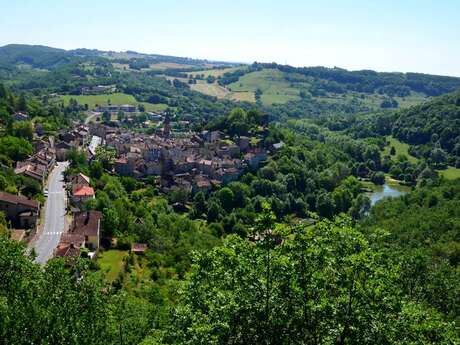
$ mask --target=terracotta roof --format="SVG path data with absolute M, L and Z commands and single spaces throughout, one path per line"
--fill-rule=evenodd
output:
M 76 246 L 73 244 L 60 243 L 57 247 L 54 252 L 55 257 L 76 257 L 80 255 L 80 247 Z
M 6 202 L 11 204 L 15 204 L 23 205 L 28 207 L 33 208 L 38 210 L 39 206 L 39 202 L 38 201 L 29 199 L 23 196 L 20 196 L 4 192 L 0 192 L 0 201 Z
M 67 233 L 62 233 L 60 240 L 60 244 L 74 244 L 80 246 L 84 243 L 85 239 L 84 235 L 76 233 L 71 233 L 65 232 Z
M 90 196 L 94 196 L 95 194 L 95 193 L 93 188 L 88 186 L 76 185 L 73 190 L 73 196 L 81 197 Z

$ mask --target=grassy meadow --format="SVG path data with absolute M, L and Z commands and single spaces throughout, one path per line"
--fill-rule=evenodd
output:
M 394 147 L 396 152 L 394 156 L 391 156 L 395 158 L 399 155 L 405 155 L 411 163 L 415 163 L 414 164 L 418 162 L 418 158 L 415 157 L 409 154 L 408 149 L 409 149 L 409 145 L 400 141 L 392 136 L 389 136 L 386 138 L 388 143 L 383 152 L 383 155 L 390 155 L 391 146 L 392 147 Z
M 394 146 L 396 153 L 393 157 L 395 158 L 399 155 L 405 155 L 411 163 L 415 164 L 420 160 L 413 156 L 408 153 L 409 145 L 400 141 L 392 136 L 387 136 L 387 140 L 389 143 L 385 148 L 382 155 L 389 155 L 391 147 Z M 450 166 L 445 169 L 440 169 L 436 171 L 445 178 L 450 180 L 460 178 L 460 169 Z
M 460 178 L 460 169 L 450 166 L 446 169 L 442 170 L 438 170 L 438 173 L 442 176 L 446 178 L 451 180 Z
M 154 104 L 146 102 L 138 102 L 134 97 L 134 96 L 123 93 L 111 93 L 113 94 L 91 95 L 63 95 L 58 97 L 64 102 L 66 106 L 71 98 L 75 99 L 78 103 L 83 105 L 87 104 L 90 110 L 95 109 L 99 105 L 106 105 L 110 102 L 112 104 L 129 104 L 133 105 L 140 104 L 144 105 L 146 111 L 161 111 L 167 108 L 167 104 Z
M 197 80 L 197 83 L 191 85 L 191 89 L 201 93 L 223 99 L 227 99 L 237 101 L 255 102 L 255 93 L 258 88 L 262 91 L 261 100 L 264 105 L 269 106 L 275 104 L 283 104 L 290 101 L 300 99 L 299 95 L 301 90 L 308 90 L 312 85 L 312 79 L 298 73 L 294 75 L 297 81 L 293 83 L 286 80 L 286 74 L 276 69 L 270 69 L 266 68 L 259 71 L 251 72 L 240 77 L 239 80 L 224 87 L 220 86 L 217 82 L 209 84 L 204 80 Z M 343 94 L 328 93 L 323 96 L 314 96 L 315 99 L 327 102 L 333 104 L 349 104 L 355 99 L 362 103 L 370 109 L 379 110 L 382 102 L 387 96 L 376 94 L 368 94 L 351 91 Z M 424 95 L 412 92 L 408 97 L 395 97 L 401 109 L 410 106 L 423 102 L 426 98 Z M 186 73 L 190 77 L 198 75 L 219 77 L 225 73 L 240 69 L 242 67 L 229 67 L 231 68 L 202 70 Z M 188 78 L 176 78 L 183 82 L 188 83 Z M 175 79 L 175 77 L 164 76 L 170 80 Z
M 228 86 L 229 90 L 237 92 L 241 92 L 241 91 L 254 93 L 258 89 L 262 90 L 261 102 L 266 105 L 285 103 L 292 100 L 299 100 L 299 89 L 292 87 L 290 83 L 285 80 L 283 72 L 273 69 L 262 69 L 264 70 L 249 73 L 241 77 L 238 81 L 233 83 Z
M 231 67 L 227 68 L 219 68 L 204 70 L 195 71 L 191 72 L 188 73 L 188 76 L 204 75 L 205 78 L 209 76 L 218 77 L 222 76 L 226 73 L 235 71 L 242 68 L 240 67 Z
M 128 251 L 114 250 L 109 250 L 100 253 L 97 261 L 100 267 L 101 272 L 103 272 L 106 281 L 110 283 L 114 281 L 119 275 L 122 271 L 124 266 L 124 258 L 128 255 Z
M 123 286 L 127 291 L 133 291 L 141 289 L 146 285 L 151 284 L 150 275 L 151 277 L 151 272 L 147 266 L 147 260 L 142 256 L 134 255 L 134 260 L 128 269 L 127 260 L 129 255 L 129 251 L 115 250 L 111 249 L 100 253 L 97 260 L 100 270 L 105 280 L 109 283 L 113 283 L 116 279 L 120 279 Z
M 201 92 L 201 93 L 212 96 L 222 99 L 224 99 L 228 97 L 230 93 L 230 91 L 216 83 L 209 84 L 204 80 L 197 80 L 197 83 L 191 85 L 191 89 L 195 91 Z

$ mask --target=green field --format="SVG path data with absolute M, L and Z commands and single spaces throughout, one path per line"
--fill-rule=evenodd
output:
M 190 88 L 193 90 L 207 95 L 216 97 L 220 99 L 226 99 L 236 101 L 255 102 L 254 92 L 250 91 L 231 91 L 225 87 L 218 84 L 217 81 L 211 84 L 204 80 L 197 80 L 197 84 L 190 84 Z M 170 81 L 176 79 L 184 83 L 188 83 L 188 78 L 183 78 L 167 76 L 162 76 Z
M 387 96 L 374 93 L 373 94 L 361 93 L 352 91 L 344 94 L 331 94 L 325 97 L 317 97 L 317 99 L 324 100 L 328 101 L 332 103 L 345 103 L 350 102 L 353 98 L 363 102 L 363 104 L 371 109 L 380 110 L 382 101 L 386 99 Z M 423 102 L 428 98 L 420 94 L 412 92 L 409 96 L 403 97 L 393 97 L 398 103 L 398 108 L 406 108 Z
M 387 136 L 387 140 L 389 143 L 385 148 L 382 155 L 389 155 L 391 146 L 394 146 L 396 151 L 394 158 L 401 154 L 407 156 L 409 161 L 415 165 L 419 160 L 415 157 L 410 155 L 408 152 L 409 145 L 400 141 L 392 136 Z M 446 169 L 436 170 L 439 174 L 447 179 L 455 179 L 460 178 L 460 169 L 450 166 Z
M 168 62 L 159 62 L 161 63 L 150 64 L 150 68 L 148 69 L 157 70 L 176 69 L 184 69 L 189 68 L 194 66 L 190 65 L 176 63 Z M 142 69 L 145 70 L 147 69 Z
M 100 270 L 104 273 L 105 279 L 109 282 L 113 282 L 119 275 L 123 268 L 124 264 L 123 259 L 128 255 L 128 251 L 113 250 L 109 250 L 100 253 L 97 262 L 100 266 Z
M 111 93 L 113 94 L 91 95 L 63 95 L 58 97 L 64 102 L 66 106 L 71 98 L 75 99 L 78 103 L 83 105 L 86 104 L 88 105 L 89 109 L 95 109 L 99 105 L 106 105 L 110 102 L 112 104 L 129 104 L 133 105 L 140 104 L 144 105 L 145 109 L 148 111 L 160 111 L 166 109 L 168 105 L 162 104 L 153 104 L 146 102 L 138 102 L 134 97 L 134 96 L 122 93 Z
M 227 98 L 230 93 L 230 91 L 216 83 L 209 84 L 204 80 L 198 80 L 196 84 L 192 84 L 191 87 L 192 90 L 200 92 L 204 94 L 217 97 L 222 99 Z
M 253 93 L 259 88 L 262 92 L 261 100 L 264 105 L 280 104 L 293 100 L 298 100 L 299 96 L 300 90 L 308 90 L 312 84 L 311 78 L 296 73 L 288 74 L 292 77 L 295 77 L 296 82 L 290 82 L 285 78 L 286 74 L 276 69 L 262 69 L 264 70 L 249 73 L 244 75 L 238 81 L 228 85 L 228 89 L 232 91 L 244 91 Z M 315 99 L 332 103 L 339 103 L 348 104 L 355 98 L 371 109 L 379 109 L 382 102 L 387 96 L 376 94 L 369 94 L 350 91 L 344 94 L 327 93 L 325 96 L 314 96 Z M 403 108 L 423 102 L 426 98 L 424 95 L 412 92 L 408 97 L 395 97 L 400 107 Z
M 196 84 L 191 85 L 191 89 L 202 93 L 207 95 L 214 96 L 221 99 L 227 99 L 237 101 L 255 102 L 254 93 L 249 91 L 233 92 L 215 82 L 210 84 L 203 80 L 199 80 Z
M 299 89 L 291 86 L 290 83 L 285 80 L 283 72 L 273 69 L 262 69 L 264 70 L 248 73 L 241 77 L 238 81 L 233 83 L 228 86 L 229 90 L 234 91 L 239 91 L 254 92 L 258 89 L 262 90 L 261 102 L 266 105 L 285 103 L 291 100 L 299 100 Z
M 395 158 L 399 155 L 405 155 L 411 163 L 415 163 L 414 164 L 418 162 L 418 158 L 417 158 L 413 156 L 408 153 L 409 145 L 400 141 L 392 136 L 388 136 L 386 139 L 389 144 L 386 146 L 383 152 L 383 155 L 390 155 L 390 151 L 392 146 L 395 148 L 396 154 L 391 157 Z
M 294 73 L 288 75 L 295 78 L 296 82 L 291 82 L 286 79 L 287 74 L 275 69 L 265 69 L 248 73 L 240 77 L 238 81 L 230 84 L 226 87 L 222 87 L 216 82 L 212 84 L 208 84 L 205 80 L 197 80 L 197 84 L 192 84 L 191 89 L 207 95 L 214 96 L 221 99 L 227 99 L 237 101 L 255 102 L 255 92 L 259 89 L 262 91 L 261 100 L 264 105 L 269 106 L 275 104 L 282 104 L 294 100 L 300 100 L 300 90 L 309 90 L 312 85 L 312 79 L 303 75 Z M 349 104 L 356 100 L 369 109 L 379 110 L 382 102 L 388 96 L 377 94 L 369 94 L 350 91 L 343 94 L 338 94 L 330 92 L 323 96 L 313 96 L 314 99 L 334 104 Z M 421 94 L 413 93 L 406 97 L 395 97 L 398 103 L 400 108 L 411 106 L 423 102 L 427 98 Z M 222 76 L 225 72 L 234 71 L 242 68 L 240 67 L 230 67 L 232 68 L 202 70 L 188 73 L 188 77 L 203 74 L 205 78 L 210 75 L 215 77 Z M 165 76 L 167 80 L 177 79 L 188 84 L 188 78 L 180 78 Z
M 148 263 L 145 257 L 134 255 L 134 262 L 128 269 L 126 259 L 129 255 L 129 251 L 114 250 L 112 249 L 99 253 L 97 261 L 104 278 L 109 284 L 120 278 L 124 288 L 128 291 L 132 292 L 135 290 L 141 289 L 145 286 L 151 284 L 150 275 L 151 277 L 151 272 L 147 266 Z
M 241 92 L 232 91 L 227 98 L 234 101 L 240 101 L 251 102 L 255 102 L 255 97 L 254 92 L 248 91 L 239 91 Z
M 458 168 L 453 167 L 449 166 L 447 169 L 443 170 L 438 170 L 438 173 L 446 178 L 451 180 L 460 178 L 460 169 Z
M 150 64 L 148 68 L 141 68 L 142 71 L 157 70 L 164 71 L 162 70 L 173 69 L 187 69 L 195 66 L 191 65 L 181 64 L 176 63 L 160 62 L 162 63 L 158 63 Z M 121 63 L 112 63 L 112 65 L 115 69 L 119 70 L 130 71 L 137 71 L 139 70 L 132 69 L 128 66 L 130 65 L 126 63 L 125 64 Z

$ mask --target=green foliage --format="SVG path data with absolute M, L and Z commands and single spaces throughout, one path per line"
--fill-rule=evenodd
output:
M 22 138 L 11 136 L 0 137 L 0 152 L 12 160 L 15 161 L 23 160 L 32 154 L 32 146 L 30 142 Z
M 223 246 L 197 256 L 193 272 L 182 302 L 175 308 L 173 324 L 166 338 L 167 343 L 184 344 L 220 343 L 247 344 L 265 343 L 270 344 L 308 344 L 325 343 L 348 344 L 354 343 L 369 344 L 399 343 L 403 338 L 414 342 L 450 343 L 458 339 L 452 325 L 442 320 L 440 314 L 417 303 L 405 301 L 398 287 L 399 271 L 398 267 L 373 248 L 359 231 L 352 228 L 347 219 L 338 219 L 335 223 L 323 222 L 314 227 L 300 227 L 296 229 L 293 239 L 269 249 L 262 241 L 254 244 L 233 236 L 228 237 Z M 420 323 L 421 310 L 429 313 L 429 317 Z
M 34 132 L 32 124 L 30 121 L 21 121 L 17 122 L 14 122 L 12 128 L 12 135 L 16 137 L 23 138 L 29 141 L 33 139 L 33 132 Z
M 116 152 L 114 148 L 113 147 L 105 146 L 98 146 L 96 149 L 96 160 L 102 163 L 103 168 L 107 170 L 111 169 L 113 165 L 113 162 L 116 156 Z
M 87 158 L 85 152 L 79 150 L 73 149 L 69 151 L 68 151 L 66 155 L 66 159 L 70 162 L 70 168 L 75 169 L 84 169 L 86 168 L 86 164 Z
M 402 141 L 416 146 L 417 156 L 423 156 L 432 160 L 434 164 L 447 163 L 454 166 L 455 159 L 460 153 L 455 150 L 455 145 L 460 142 L 458 120 L 460 117 L 460 92 L 458 92 L 436 98 L 424 104 L 400 111 L 397 119 L 393 127 L 393 135 Z
M 402 283 L 404 291 L 414 299 L 424 301 L 453 320 L 457 317 L 460 310 L 460 305 L 458 299 L 460 293 L 457 282 L 460 278 L 458 269 L 460 262 L 459 240 L 460 226 L 458 219 L 460 219 L 460 184 L 458 180 L 444 182 L 438 186 L 434 185 L 419 189 L 399 199 L 382 200 L 370 211 L 370 218 L 365 220 L 363 226 L 367 231 L 371 229 L 382 228 L 388 233 L 384 242 L 378 244 L 389 248 L 388 252 L 395 256 L 400 263 L 402 270 Z
M 146 334 L 153 324 L 149 320 L 150 308 L 144 308 L 139 302 L 134 309 L 132 300 L 123 295 L 115 296 L 110 292 L 104 294 L 102 282 L 88 270 L 84 261 L 70 269 L 66 268 L 63 260 L 53 260 L 43 269 L 34 263 L 26 254 L 23 246 L 0 235 L 0 342 L 6 344 L 113 344 L 118 343 L 120 337 L 124 337 L 126 343 L 138 343 Z
M 272 64 L 256 64 L 196 76 L 179 69 L 156 70 L 151 66 L 168 57 L 138 56 L 131 59 L 114 55 L 110 61 L 98 51 L 66 51 L 18 45 L 0 48 L 0 65 L 6 64 L 17 94 L 0 85 L 0 163 L 0 189 L 37 198 L 42 187 L 30 179 L 14 176 L 12 166 L 32 153 L 33 124 L 41 124 L 47 135 L 66 127 L 101 100 L 131 99 L 148 110 L 169 106 L 176 119 L 191 121 L 196 129 L 221 130 L 235 142 L 239 136 L 251 136 L 251 143 L 270 150 L 281 140 L 284 144 L 259 169 L 250 169 L 241 179 L 210 191 L 192 194 L 187 190 L 175 187 L 165 196 L 156 189 L 154 179 L 136 179 L 113 175 L 114 148 L 100 147 L 90 165 L 84 151 L 69 151 L 69 173 L 81 172 L 90 175 L 97 197 L 84 207 L 103 212 L 102 235 L 117 238 L 119 250 L 106 250 L 95 264 L 82 260 L 73 265 L 55 259 L 42 269 L 33 263 L 22 246 L 5 239 L 7 223 L 0 212 L 0 344 L 355 344 L 458 344 L 459 298 L 459 181 L 445 182 L 434 170 L 459 165 L 458 92 L 403 111 L 381 110 L 379 106 L 393 108 L 453 90 L 460 85 L 459 78 L 322 68 L 297 68 Z M 360 179 L 383 185 L 386 174 L 414 186 L 415 191 L 401 198 L 381 201 L 371 209 Z M 237 104 L 196 93 L 193 86 L 208 84 L 212 86 L 227 85 L 236 91 L 254 92 L 256 109 L 243 102 Z M 82 87 L 115 84 L 119 92 L 109 95 L 80 95 Z M 132 242 L 148 243 L 148 249 L 142 257 L 129 252 Z M 11 116 L 17 111 L 27 111 L 31 121 L 15 122 Z M 133 68 L 135 72 L 114 67 L 121 64 Z M 55 92 L 66 96 L 56 99 L 47 96 Z M 145 113 L 134 120 L 137 124 L 145 120 Z M 17 68 L 17 64 L 29 64 L 32 68 Z M 111 121 L 111 114 L 102 115 L 105 122 Z M 268 126 L 268 119 L 282 122 Z M 191 65 L 199 62 L 177 59 Z
M 0 212 L 0 237 L 2 236 L 6 236 L 7 234 L 8 228 L 8 224 L 6 220 L 5 215 L 3 212 Z

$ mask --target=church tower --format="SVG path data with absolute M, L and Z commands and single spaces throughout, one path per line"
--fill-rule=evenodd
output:
M 171 112 L 167 111 L 165 116 L 164 123 L 163 131 L 163 135 L 165 138 L 169 138 L 170 137 L 171 125 L 171 120 L 170 113 Z

